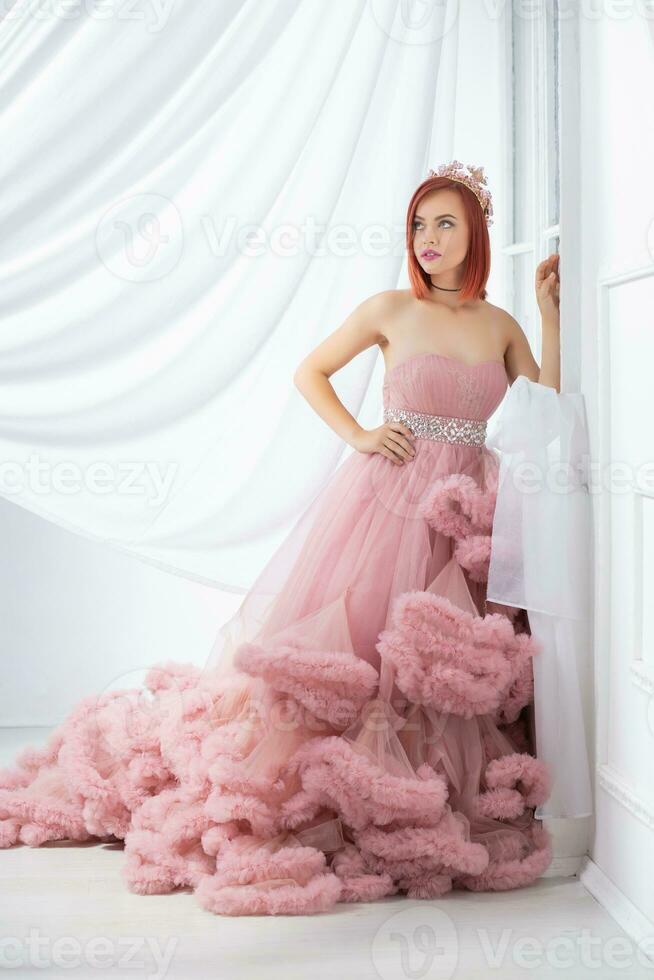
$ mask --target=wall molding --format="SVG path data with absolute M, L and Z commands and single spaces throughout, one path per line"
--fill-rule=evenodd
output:
M 635 584 L 633 595 L 634 604 L 633 617 L 635 640 L 631 665 L 631 679 L 634 684 L 650 694 L 654 694 L 654 664 L 647 662 L 644 658 L 643 636 L 644 618 L 644 611 L 648 602 L 648 597 L 645 593 L 645 579 L 643 565 L 645 559 L 644 546 L 644 501 L 653 501 L 654 493 L 649 493 L 644 489 L 634 490 L 633 537 L 634 568 L 633 572 Z
M 617 770 L 607 764 L 600 764 L 596 769 L 599 785 L 605 790 L 619 803 L 634 816 L 640 820 L 649 830 L 654 830 L 654 801 L 648 801 L 638 794 Z
M 593 631 L 595 640 L 594 659 L 596 679 L 596 733 L 595 742 L 597 766 L 596 772 L 601 775 L 600 784 L 619 800 L 623 802 L 621 787 L 625 785 L 623 779 L 615 780 L 615 770 L 610 766 L 608 749 L 610 692 L 608 685 L 611 627 L 610 605 L 611 593 L 611 501 L 608 492 L 597 494 L 597 510 Z M 654 278 L 654 263 L 638 264 L 636 259 L 630 265 L 626 260 L 618 266 L 602 268 L 596 282 L 598 319 L 597 344 L 597 414 L 598 460 L 601 473 L 611 459 L 611 404 L 609 346 L 611 290 L 648 278 Z M 654 673 L 638 656 L 629 663 L 629 676 L 634 686 L 650 694 L 654 689 Z
M 586 856 L 583 860 L 579 875 L 579 879 L 586 889 L 629 936 L 637 943 L 651 938 L 654 933 L 654 922 L 650 921 L 628 898 L 591 858 Z M 647 955 L 654 965 L 654 959 L 647 949 Z

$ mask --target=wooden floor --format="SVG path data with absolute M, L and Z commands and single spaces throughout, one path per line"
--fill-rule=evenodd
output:
M 398 895 L 368 904 L 341 904 L 321 915 L 222 917 L 203 910 L 190 889 L 164 896 L 140 896 L 129 892 L 121 877 L 122 844 L 55 842 L 36 848 L 19 846 L 0 852 L 0 967 L 17 978 L 60 977 L 229 978 L 303 980 L 373 980 L 452 978 L 464 980 L 512 979 L 518 977 L 608 980 L 654 978 L 654 963 L 643 964 L 633 943 L 576 878 L 544 877 L 528 888 L 496 893 L 454 892 L 438 900 L 416 901 Z M 22 744 L 42 745 L 49 729 L 0 729 L 0 766 L 9 765 Z

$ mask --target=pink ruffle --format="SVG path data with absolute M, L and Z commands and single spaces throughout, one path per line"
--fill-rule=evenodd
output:
M 390 626 L 380 634 L 378 649 L 382 657 L 394 667 L 396 685 L 412 702 L 429 705 L 467 717 L 496 712 L 510 695 L 516 683 L 524 684 L 524 661 L 538 650 L 531 636 L 524 634 L 517 635 L 506 617 L 493 613 L 481 617 L 461 609 L 445 597 L 422 591 L 413 591 L 399 595 L 393 603 Z
M 472 476 L 460 473 L 455 473 L 439 479 L 435 481 L 421 504 L 420 512 L 434 529 L 443 534 L 458 540 L 472 535 L 488 533 L 491 531 L 497 491 L 497 468 L 489 468 L 486 479 L 486 485 L 482 488 Z
M 434 898 L 456 888 L 479 890 L 520 887 L 540 876 L 551 861 L 551 841 L 532 809 L 548 797 L 549 774 L 533 754 L 525 714 L 533 699 L 532 657 L 539 651 L 522 610 L 485 602 L 484 590 L 498 466 L 492 454 L 467 447 L 440 447 L 422 442 L 422 465 L 395 469 L 388 460 L 354 457 L 322 504 L 313 529 L 262 627 L 237 647 L 232 672 L 207 671 L 172 661 L 152 666 L 142 689 L 118 691 L 81 701 L 41 748 L 21 752 L 14 768 L 0 772 L 0 846 L 107 837 L 125 840 L 124 881 L 137 894 L 160 894 L 190 886 L 203 907 L 217 914 L 315 914 L 342 902 L 371 901 L 400 892 L 414 898 Z
M 491 548 L 491 535 L 474 534 L 457 541 L 454 550 L 454 555 L 460 566 L 466 569 L 471 579 L 476 582 L 487 582 L 490 564 Z

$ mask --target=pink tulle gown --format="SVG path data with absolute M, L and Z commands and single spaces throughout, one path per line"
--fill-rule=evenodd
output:
M 90 696 L 79 703 L 41 749 L 24 749 L 11 769 L 0 771 L 0 845 L 38 845 L 50 840 L 125 839 L 123 873 L 129 890 L 148 895 L 190 886 L 203 907 L 217 914 L 308 914 L 330 909 L 339 902 L 369 901 L 399 893 L 418 899 L 440 896 L 454 888 L 493 890 L 516 888 L 534 881 L 552 861 L 551 839 L 533 810 L 549 796 L 550 774 L 534 753 L 532 656 L 539 654 L 525 611 L 484 601 L 500 458 L 484 444 L 483 424 L 502 400 L 508 383 L 501 359 L 471 365 L 443 355 L 422 352 L 398 364 L 385 375 L 384 412 L 409 411 L 416 454 L 401 466 L 380 454 L 349 454 L 274 554 L 235 616 L 243 634 L 222 657 L 204 668 L 170 661 L 150 668 L 143 687 Z M 458 423 L 454 435 L 441 432 L 430 415 L 474 420 L 475 438 Z

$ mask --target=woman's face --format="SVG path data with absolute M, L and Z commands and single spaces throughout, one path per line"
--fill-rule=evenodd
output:
M 452 189 L 439 189 L 426 194 L 418 204 L 413 224 L 413 247 L 417 260 L 426 273 L 436 281 L 449 272 L 448 280 L 453 279 L 451 274 L 463 264 L 467 254 L 469 239 L 469 230 L 459 193 Z

